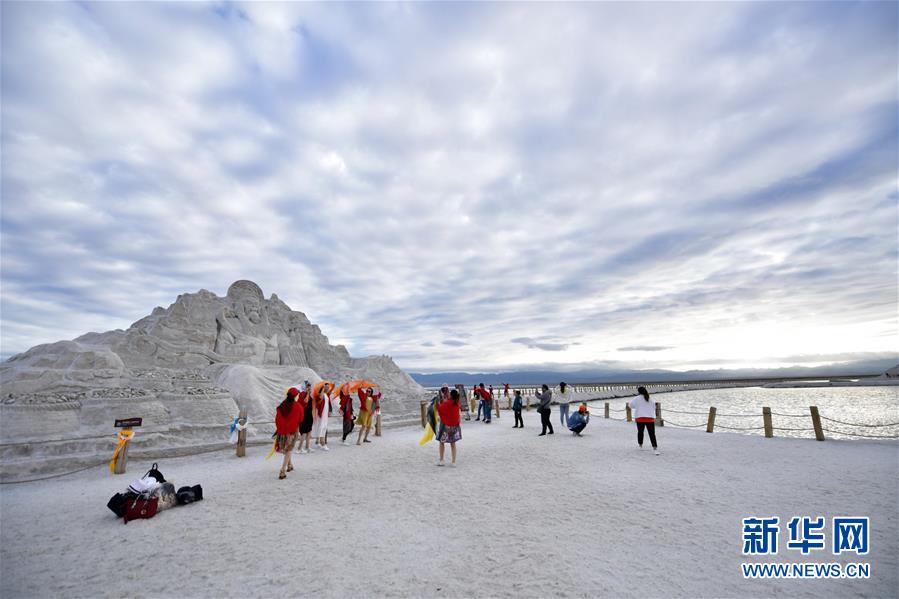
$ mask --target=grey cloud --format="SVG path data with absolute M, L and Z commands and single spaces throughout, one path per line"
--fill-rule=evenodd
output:
M 671 346 L 654 346 L 648 345 L 646 346 L 634 346 L 622 347 L 618 348 L 618 351 L 647 351 L 651 352 L 668 350 L 674 348 Z
M 568 344 L 560 343 L 552 343 L 541 341 L 527 337 L 522 337 L 509 340 L 513 343 L 525 345 L 527 347 L 533 349 L 539 349 L 545 351 L 563 351 L 568 348 Z

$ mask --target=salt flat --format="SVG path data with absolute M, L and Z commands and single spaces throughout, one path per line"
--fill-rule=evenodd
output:
M 659 428 L 660 456 L 637 450 L 634 426 L 595 418 L 580 439 L 556 426 L 556 435 L 540 437 L 537 413 L 525 413 L 526 429 L 513 431 L 510 412 L 490 425 L 464 421 L 458 468 L 436 468 L 436 443 L 419 447 L 419 427 L 388 429 L 370 445 L 345 447 L 332 440 L 332 452 L 295 456 L 296 472 L 278 481 L 279 456 L 264 460 L 268 447 L 251 447 L 243 460 L 226 451 L 162 461 L 159 469 L 178 486 L 201 483 L 207 497 L 200 503 L 160 512 L 155 518 L 122 524 L 105 506 L 107 499 L 145 471 L 149 463 L 129 463 L 129 474 L 115 477 L 102 467 L 54 480 L 0 487 L 0 587 L 1 597 L 270 597 L 274 595 L 348 597 L 505 597 L 522 596 L 727 597 L 764 596 L 895 597 L 899 584 L 899 527 L 897 523 L 899 446 L 896 442 L 825 441 L 755 437 Z M 847 516 L 871 517 L 870 556 L 831 555 L 829 547 L 807 557 L 786 548 L 786 522 L 796 516 Z M 869 580 L 744 580 L 740 567 L 743 562 L 870 562 Z M 742 517 L 780 516 L 782 529 L 780 555 L 763 558 L 742 556 Z

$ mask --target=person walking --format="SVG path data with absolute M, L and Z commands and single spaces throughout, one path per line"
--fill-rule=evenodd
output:
M 550 406 L 552 399 L 552 392 L 546 384 L 543 384 L 541 392 L 535 393 L 538 400 L 538 405 L 537 409 L 541 416 L 542 431 L 539 436 L 543 436 L 547 434 L 547 428 L 550 435 L 555 433 L 550 419 L 551 410 Z
M 436 466 L 444 466 L 445 444 L 450 443 L 452 460 L 450 466 L 455 468 L 457 457 L 456 443 L 462 438 L 461 431 L 461 417 L 460 396 L 458 391 L 454 389 L 449 392 L 448 398 L 441 392 L 441 399 L 436 406 L 441 421 L 439 439 L 439 459 Z
M 357 439 L 357 445 L 362 445 L 362 443 L 372 443 L 367 438 L 372 424 L 374 400 L 372 388 L 368 388 L 364 391 L 361 389 L 357 392 L 360 400 L 360 411 L 357 417 L 357 424 L 361 427 Z
M 276 438 L 276 450 L 284 455 L 278 479 L 286 479 L 287 473 L 294 470 L 291 459 L 291 454 L 297 439 L 300 422 L 303 417 L 303 411 L 296 399 L 300 392 L 294 386 L 287 390 L 285 399 L 277 407 L 275 416 Z
M 515 424 L 512 428 L 523 428 L 523 421 L 521 412 L 522 410 L 522 399 L 520 390 L 514 390 L 514 397 L 512 407 L 515 419 Z
M 572 396 L 570 389 L 564 381 L 559 384 L 559 395 L 557 399 L 557 403 L 559 407 L 560 419 L 560 423 L 567 428 L 569 426 L 568 421 L 569 409 Z
M 655 434 L 655 426 L 656 402 L 650 399 L 650 395 L 644 386 L 640 386 L 637 390 L 641 397 L 634 398 L 629 404 L 634 412 L 634 420 L 636 421 L 638 446 L 642 449 L 644 437 L 644 428 L 648 432 L 651 444 L 653 448 L 655 455 L 660 455 Z
M 304 382 L 304 387 L 298 396 L 298 400 L 305 414 L 301 420 L 299 431 L 299 436 L 298 453 L 302 454 L 306 454 L 310 453 L 311 434 L 313 423 L 312 386 L 308 380 Z
M 372 426 L 375 430 L 375 436 L 380 436 L 380 432 L 381 428 L 380 424 L 381 420 L 381 402 L 382 394 L 379 388 L 372 396 L 373 403 L 372 404 L 373 411 L 372 412 Z
M 492 396 L 486 389 L 484 383 L 480 383 L 476 390 L 478 395 L 482 401 L 484 413 L 484 423 L 487 424 L 492 422 Z
M 332 385 L 328 383 L 324 383 L 320 388 L 318 393 L 313 396 L 313 422 L 312 435 L 316 440 L 316 444 L 321 451 L 329 451 L 326 434 L 328 421 L 331 410 L 331 401 L 330 394 L 332 390 Z
M 590 414 L 587 408 L 587 405 L 582 403 L 579 407 L 579 410 L 571 415 L 568 419 L 568 427 L 572 432 L 573 435 L 578 436 L 582 436 L 581 433 L 589 422 Z
M 339 398 L 340 396 L 339 412 L 342 416 L 342 445 L 349 445 L 346 439 L 351 433 L 355 424 L 355 419 L 353 411 L 352 398 L 345 384 L 340 389 Z

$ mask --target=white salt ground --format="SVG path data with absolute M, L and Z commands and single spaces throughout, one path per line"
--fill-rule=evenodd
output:
M 278 456 L 264 462 L 267 448 L 250 446 L 247 458 L 238 459 L 230 451 L 166 460 L 159 467 L 177 486 L 202 483 L 206 498 L 200 503 L 160 512 L 155 518 L 123 524 L 104 506 L 109 497 L 145 471 L 149 463 L 129 463 L 129 474 L 115 477 L 101 467 L 60 479 L 0 487 L 0 597 L 266 597 L 281 596 L 366 597 L 761 597 L 896 597 L 899 586 L 899 531 L 897 527 L 899 444 L 879 442 L 776 439 L 660 428 L 661 456 L 636 448 L 634 425 L 594 418 L 580 439 L 556 426 L 556 435 L 537 438 L 539 423 L 535 412 L 525 414 L 526 429 L 513 431 L 510 412 L 489 425 L 464 421 L 458 468 L 436 468 L 436 443 L 419 447 L 420 428 L 389 429 L 370 445 L 344 447 L 332 440 L 330 452 L 295 456 L 297 471 L 278 481 Z M 791 516 L 845 516 L 871 517 L 870 555 L 862 558 L 819 551 L 807 557 L 785 548 L 786 532 L 781 531 L 779 555 L 767 559 L 742 557 L 741 518 L 749 516 L 781 516 L 783 529 Z M 742 561 L 871 563 L 870 580 L 744 580 L 739 566 Z

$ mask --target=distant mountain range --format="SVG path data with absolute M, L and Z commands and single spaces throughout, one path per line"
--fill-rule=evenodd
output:
M 583 383 L 716 380 L 723 379 L 822 378 L 872 376 L 879 375 L 896 365 L 896 359 L 888 359 L 844 364 L 813 367 L 794 366 L 772 369 L 727 369 L 676 371 L 660 369 L 648 370 L 624 370 L 586 369 L 570 371 L 552 370 L 522 370 L 503 372 L 459 372 L 409 373 L 414 380 L 426 387 L 436 387 L 445 383 L 470 385 L 482 382 L 489 385 L 508 383 L 512 385 L 550 384 L 555 385 L 562 381 L 574 384 Z

